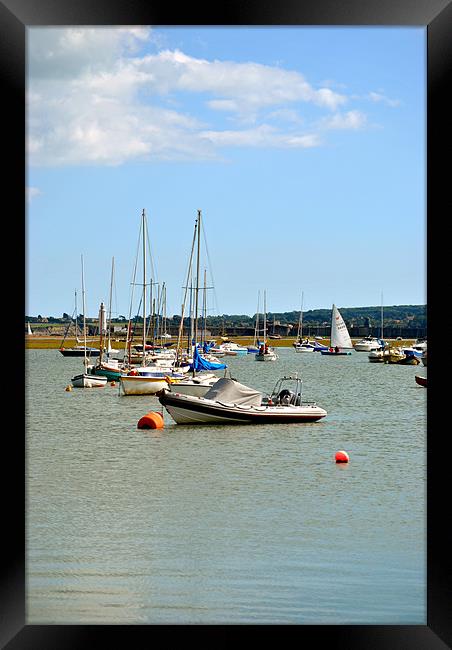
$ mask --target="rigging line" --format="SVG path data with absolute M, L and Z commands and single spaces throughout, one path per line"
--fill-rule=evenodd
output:
M 212 265 L 210 256 L 207 244 L 207 240 L 206 236 L 204 222 L 204 218 L 201 225 L 202 226 L 202 230 L 206 252 L 208 263 L 209 273 L 213 287 L 214 299 L 215 306 L 218 314 L 220 313 L 219 310 L 217 296 L 215 287 L 215 283 L 213 275 Z

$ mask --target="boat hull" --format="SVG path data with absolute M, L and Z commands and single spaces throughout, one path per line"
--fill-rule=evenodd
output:
M 164 391 L 159 397 L 160 402 L 177 424 L 247 424 L 316 422 L 327 415 L 326 411 L 315 405 L 309 405 L 297 407 L 285 406 L 247 406 L 227 405 L 221 403 Z
M 327 356 L 338 356 L 351 355 L 352 353 L 352 351 L 343 350 L 338 352 L 326 350 L 320 350 L 321 354 Z
M 168 383 L 165 378 L 158 378 L 146 376 L 130 375 L 120 377 L 120 385 L 124 395 L 153 395 L 168 387 Z
M 98 387 L 103 388 L 107 383 L 107 378 L 89 374 L 84 373 L 79 375 L 74 376 L 71 381 L 73 386 L 77 388 L 94 388 Z
M 74 357 L 84 357 L 85 355 L 89 357 L 97 357 L 101 354 L 99 349 L 87 349 L 86 352 L 82 349 L 76 348 L 60 348 L 59 351 L 63 356 Z
M 419 375 L 415 375 L 415 379 L 416 383 L 422 386 L 427 387 L 427 378 Z

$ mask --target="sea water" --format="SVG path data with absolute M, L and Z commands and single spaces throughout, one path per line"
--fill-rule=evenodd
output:
M 280 375 L 297 372 L 302 377 L 304 398 L 316 400 L 329 414 L 317 423 L 254 425 L 177 425 L 164 410 L 164 429 L 138 430 L 137 423 L 146 412 L 163 410 L 155 396 L 120 396 L 118 386 L 66 391 L 72 376 L 82 370 L 82 359 L 63 357 L 57 350 L 26 350 L 26 624 L 383 624 L 426 625 L 426 389 L 416 384 L 414 374 L 425 374 L 427 368 L 369 363 L 366 352 L 333 358 L 316 353 L 297 353 L 291 348 L 278 348 L 279 360 L 261 364 L 252 355 L 224 358 L 233 377 L 247 385 L 270 393 Z M 335 464 L 335 452 L 344 449 L 351 459 L 347 464 Z

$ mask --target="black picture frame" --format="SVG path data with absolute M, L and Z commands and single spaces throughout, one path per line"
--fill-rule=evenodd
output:
M 16 410 L 25 412 L 24 368 L 25 356 L 22 334 L 25 292 L 18 286 L 22 269 L 25 284 L 25 246 L 22 266 L 17 263 L 17 249 L 26 239 L 25 216 L 25 55 L 27 27 L 45 25 L 365 25 L 425 26 L 427 33 L 427 129 L 426 140 L 427 162 L 427 281 L 429 345 L 429 365 L 427 458 L 427 626 L 346 625 L 318 626 L 306 625 L 285 627 L 302 644 L 316 648 L 326 644 L 339 648 L 392 649 L 404 648 L 434 650 L 452 647 L 449 556 L 452 548 L 448 485 L 446 388 L 441 381 L 440 363 L 445 354 L 437 337 L 447 339 L 447 282 L 450 276 L 446 264 L 450 255 L 446 225 L 452 206 L 449 189 L 449 163 L 443 161 L 442 151 L 450 152 L 449 110 L 446 95 L 450 79 L 452 38 L 452 3 L 448 0 L 320 0 L 265 3 L 258 1 L 230 0 L 222 6 L 177 5 L 176 14 L 169 5 L 133 0 L 72 1 L 54 0 L 3 0 L 0 4 L 0 70 L 3 123 L 3 159 L 6 165 L 4 194 L 9 196 L 4 211 L 4 259 L 14 259 L 15 272 L 13 286 L 7 290 L 4 307 L 8 314 L 8 344 L 14 351 L 14 362 L 7 365 L 8 385 L 12 385 L 14 402 L 6 392 L 10 424 L 3 429 L 3 468 L 3 502 L 2 567 L 0 587 L 0 646 L 9 650 L 95 647 L 99 642 L 136 648 L 138 634 L 150 643 L 155 642 L 155 626 L 50 626 L 25 624 L 25 438 L 22 427 L 16 427 Z M 217 633 L 217 626 L 156 626 L 164 633 L 167 644 L 173 639 L 166 628 L 173 627 L 187 642 L 194 631 Z M 244 640 L 243 631 L 251 632 L 251 640 L 263 629 L 266 635 L 275 627 L 280 641 L 281 627 L 277 626 L 239 626 L 240 637 Z M 219 625 L 221 641 L 226 643 L 236 627 Z M 441 291 L 443 306 L 437 301 Z

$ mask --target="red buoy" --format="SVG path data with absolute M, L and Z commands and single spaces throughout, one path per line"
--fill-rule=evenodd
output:
M 335 459 L 336 463 L 347 463 L 349 460 L 349 456 L 347 452 L 345 451 L 341 450 L 336 452 Z
M 160 429 L 164 428 L 164 421 L 163 417 L 160 413 L 151 411 L 146 414 L 138 421 L 137 428 L 142 429 Z

